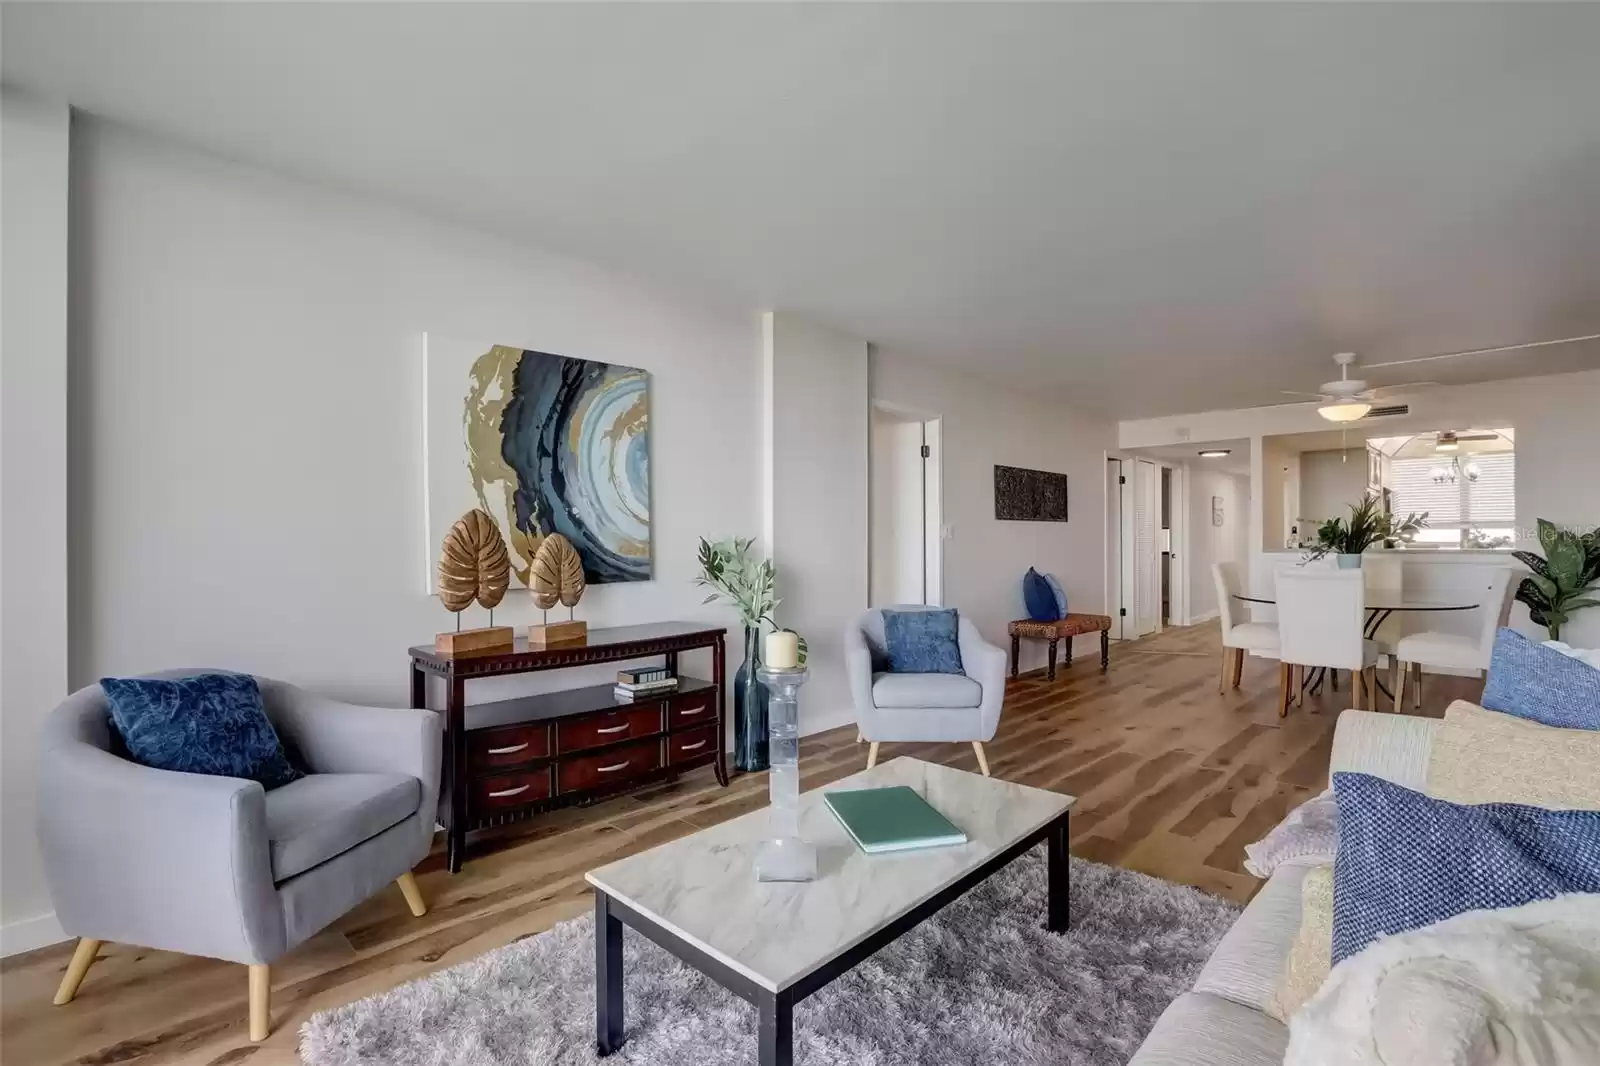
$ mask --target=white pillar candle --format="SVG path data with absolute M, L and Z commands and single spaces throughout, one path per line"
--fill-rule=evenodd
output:
M 765 637 L 765 647 L 764 666 L 776 670 L 793 669 L 798 668 L 798 634 L 792 631 L 774 631 Z

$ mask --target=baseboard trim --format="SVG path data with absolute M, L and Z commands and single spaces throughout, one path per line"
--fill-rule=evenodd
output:
M 42 948 L 71 939 L 61 926 L 53 911 L 35 917 L 5 924 L 0 927 L 0 956 L 9 956 Z
M 1218 618 L 1220 614 L 1219 610 L 1214 609 L 1207 612 L 1190 618 L 1188 625 L 1198 625 Z

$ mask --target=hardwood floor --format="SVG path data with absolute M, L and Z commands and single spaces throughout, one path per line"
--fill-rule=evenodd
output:
M 51 998 L 73 954 L 70 943 L 7 959 L 0 968 L 0 1058 L 9 1064 L 110 1063 L 296 1064 L 297 1028 L 312 1012 L 358 999 L 542 930 L 590 909 L 584 871 L 764 805 L 765 775 L 740 776 L 725 790 L 703 769 L 671 784 L 513 827 L 476 849 L 462 874 L 451 877 L 437 852 L 417 871 L 429 914 L 413 919 L 398 887 L 383 893 L 272 967 L 272 1035 L 260 1045 L 248 1042 L 246 967 L 117 945 L 106 945 L 71 1005 L 52 1007 Z M 1137 869 L 1243 902 L 1259 884 L 1241 868 L 1242 846 L 1264 835 L 1293 806 L 1325 786 L 1335 715 L 1350 703 L 1349 681 L 1277 717 L 1277 663 L 1247 658 L 1240 690 L 1217 693 L 1221 651 L 1213 623 L 1113 646 L 1110 672 L 1100 675 L 1096 655 L 1081 659 L 1049 683 L 1040 672 L 1010 682 L 1000 732 L 985 749 L 994 776 L 1079 796 L 1072 820 L 1072 852 L 1083 857 Z M 813 789 L 863 768 L 867 754 L 851 726 L 808 738 L 802 744 L 803 788 Z M 911 755 L 977 771 L 970 745 L 884 745 L 880 759 Z M 1429 676 L 1420 713 L 1437 717 L 1453 698 L 1477 698 L 1482 682 Z

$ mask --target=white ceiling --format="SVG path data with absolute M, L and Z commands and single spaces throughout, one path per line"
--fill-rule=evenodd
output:
M 1060 386 L 1083 409 L 1127 417 L 1269 403 L 1331 377 L 1330 353 L 1349 348 L 1374 361 L 1600 330 L 1600 4 L 1015 4 L 4 4 L 3 69 L 7 80 L 228 155 L 397 200 L 734 303 L 804 312 L 896 352 L 969 365 L 1022 384 Z M 1600 343 L 1427 365 L 1425 377 L 1450 383 L 1600 366 Z M 1380 384 L 1419 377 L 1400 367 L 1367 375 Z

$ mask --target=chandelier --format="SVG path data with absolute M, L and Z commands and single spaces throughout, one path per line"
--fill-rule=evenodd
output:
M 1477 463 L 1469 461 L 1464 467 L 1458 457 L 1452 457 L 1448 465 L 1435 466 L 1430 472 L 1431 480 L 1436 484 L 1456 484 L 1463 475 L 1469 483 L 1475 483 L 1479 478 L 1481 471 Z

